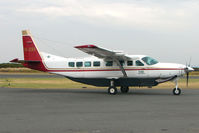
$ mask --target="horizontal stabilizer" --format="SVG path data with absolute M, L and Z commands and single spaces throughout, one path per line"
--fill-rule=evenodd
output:
M 9 62 L 18 63 L 25 63 L 36 62 L 34 63 L 38 62 L 37 63 L 42 62 L 40 61 L 28 60 L 20 60 L 17 58 L 14 59 Z

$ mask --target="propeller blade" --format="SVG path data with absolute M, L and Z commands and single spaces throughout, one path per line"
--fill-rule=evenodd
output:
M 189 77 L 189 72 L 187 70 L 186 77 L 187 80 L 186 81 L 187 88 L 188 87 Z
M 191 67 L 190 71 L 189 68 L 191 66 L 191 62 L 192 58 L 190 56 L 190 59 L 188 65 L 186 60 L 186 68 L 185 66 L 184 70 L 186 74 L 186 84 L 188 88 L 189 76 L 189 72 L 192 71 L 193 71 Z
M 192 58 L 191 56 L 189 62 L 188 66 L 190 67 L 191 66 L 191 62 Z

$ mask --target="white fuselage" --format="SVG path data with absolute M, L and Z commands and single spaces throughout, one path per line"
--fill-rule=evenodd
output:
M 45 53 L 42 53 L 42 56 L 43 62 L 46 68 L 51 73 L 62 75 L 67 77 L 80 78 L 108 78 L 106 79 L 115 78 L 119 78 L 123 77 L 123 74 L 118 66 L 114 61 L 111 67 L 106 65 L 107 61 L 112 61 L 110 60 L 106 60 L 91 56 L 92 57 L 82 58 L 66 58 L 53 55 Z M 143 61 L 141 59 L 144 55 L 132 55 L 132 61 L 132 65 L 129 66 L 125 60 L 123 66 L 127 74 L 128 78 L 167 78 L 175 76 L 181 76 L 185 74 L 184 68 L 187 66 L 181 64 L 167 63 L 159 63 L 152 65 L 148 65 Z M 137 66 L 135 62 L 138 60 L 144 64 L 144 66 Z M 100 62 L 100 65 L 94 66 L 94 62 Z M 69 62 L 73 64 L 74 63 L 75 64 L 71 66 L 70 67 Z M 86 67 L 86 63 L 90 62 L 91 63 L 87 66 Z M 80 62 L 80 66 L 78 66 L 77 62 Z M 82 65 L 81 67 L 81 63 L 82 61 Z

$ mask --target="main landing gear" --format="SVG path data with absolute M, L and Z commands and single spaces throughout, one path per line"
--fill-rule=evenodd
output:
M 108 93 L 112 95 L 118 94 L 116 93 L 118 92 L 116 86 L 114 84 L 114 80 L 111 80 L 110 83 L 110 87 L 108 89 Z M 120 90 L 121 90 L 122 93 L 128 93 L 129 89 L 129 87 L 127 86 L 121 86 Z
M 129 89 L 129 87 L 127 86 L 121 86 L 120 90 L 121 90 L 122 93 L 128 93 Z
M 180 95 L 181 94 L 181 90 L 182 89 L 178 88 L 178 81 L 176 80 L 175 82 L 176 86 L 173 90 L 173 94 L 176 95 Z

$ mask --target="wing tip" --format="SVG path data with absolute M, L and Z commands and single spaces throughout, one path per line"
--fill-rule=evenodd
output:
M 97 46 L 89 44 L 90 45 L 85 45 L 75 46 L 75 48 L 97 48 Z

